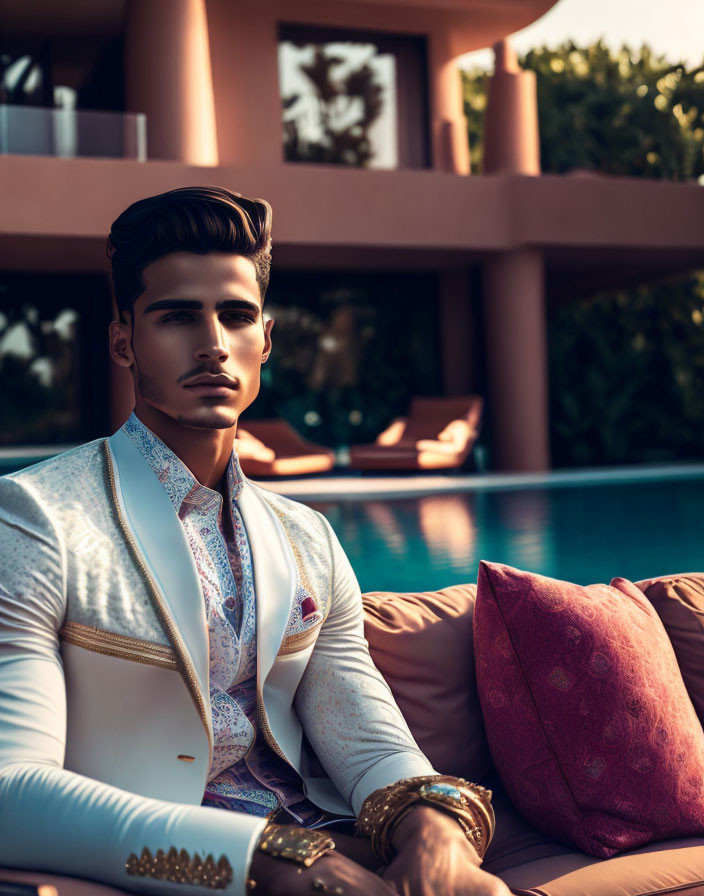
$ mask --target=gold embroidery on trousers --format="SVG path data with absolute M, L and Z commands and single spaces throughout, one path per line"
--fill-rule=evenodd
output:
M 177 671 L 178 667 L 173 649 L 169 646 L 106 631 L 90 626 L 68 621 L 58 633 L 61 640 L 97 653 Z
M 148 877 L 179 883 L 198 885 L 212 889 L 224 889 L 232 882 L 233 874 L 231 866 L 224 854 L 216 864 L 211 853 L 203 861 L 196 852 L 192 856 L 184 849 L 178 851 L 174 846 L 166 853 L 159 848 L 153 857 L 150 850 L 145 846 L 139 858 L 133 852 L 128 858 L 125 864 L 126 873 L 131 876 Z

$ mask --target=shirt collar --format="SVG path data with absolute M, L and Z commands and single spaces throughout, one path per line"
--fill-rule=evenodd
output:
M 201 507 L 205 509 L 216 504 L 220 513 L 221 497 L 219 493 L 199 483 L 190 470 L 172 450 L 132 412 L 122 429 L 141 453 L 165 489 L 177 513 L 182 517 L 193 507 Z M 244 483 L 244 479 L 234 447 L 226 468 L 227 491 L 233 503 L 239 499 Z M 187 497 L 186 508 L 182 505 Z

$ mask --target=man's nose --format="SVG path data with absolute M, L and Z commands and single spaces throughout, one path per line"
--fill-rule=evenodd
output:
M 195 355 L 198 359 L 217 359 L 222 362 L 228 358 L 229 354 L 226 343 L 225 334 L 225 329 L 217 318 L 213 319 L 205 319 L 201 328 L 199 328 L 199 340 L 196 348 Z

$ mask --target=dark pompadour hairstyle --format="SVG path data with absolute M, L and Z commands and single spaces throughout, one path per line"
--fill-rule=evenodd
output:
M 263 303 L 268 284 L 271 264 L 271 206 L 263 199 L 249 199 L 220 187 L 204 186 L 177 189 L 138 201 L 129 206 L 113 223 L 107 242 L 106 253 L 111 260 L 115 297 L 120 317 L 125 309 L 132 312 L 136 300 L 146 288 L 141 274 L 149 264 L 173 252 L 186 251 L 201 254 L 212 252 L 230 252 L 250 258 L 254 264 Z

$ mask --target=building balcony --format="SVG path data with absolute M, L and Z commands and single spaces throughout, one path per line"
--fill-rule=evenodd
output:
M 145 115 L 105 111 L 91 111 L 18 105 L 0 104 L 0 155 L 54 156 L 64 158 L 87 157 L 102 157 L 128 159 L 143 162 L 147 156 Z
M 48 158 L 0 155 L 0 178 L 4 185 L 4 201 L 0 209 L 0 256 L 4 269 L 108 271 L 103 247 L 112 221 L 127 205 L 140 198 L 185 185 L 219 184 L 247 195 L 262 196 L 271 202 L 274 212 L 275 264 L 281 268 L 374 269 L 448 269 L 465 267 L 495 254 L 528 247 L 543 251 L 551 288 L 577 295 L 704 267 L 704 188 L 697 184 L 602 176 L 592 173 L 535 176 L 512 174 L 464 177 L 434 170 L 375 171 L 296 163 L 201 167 L 170 161 Z

